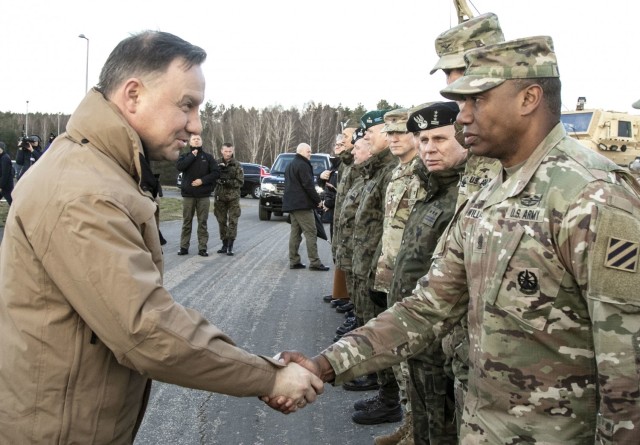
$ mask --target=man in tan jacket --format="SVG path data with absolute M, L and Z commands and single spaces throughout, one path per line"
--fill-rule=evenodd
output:
M 198 109 L 204 98 L 205 83 L 201 68 L 207 53 L 172 34 L 148 31 L 125 39 L 112 52 L 102 70 L 98 86 L 89 92 L 72 116 L 65 131 L 20 181 L 6 225 L 0 255 L 0 444 L 61 443 L 131 444 L 141 422 L 152 379 L 236 396 L 287 395 L 292 398 L 289 412 L 314 400 L 323 383 L 300 367 L 284 366 L 275 361 L 245 352 L 198 313 L 176 303 L 162 284 L 162 256 L 156 219 L 158 186 L 147 160 L 175 160 L 191 135 L 202 132 Z

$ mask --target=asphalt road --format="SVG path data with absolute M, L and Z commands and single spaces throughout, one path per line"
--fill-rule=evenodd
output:
M 331 292 L 333 270 L 329 244 L 322 240 L 318 241 L 321 260 L 332 268 L 329 272 L 288 269 L 288 246 L 289 226 L 283 217 L 273 217 L 271 221 L 259 221 L 257 214 L 258 200 L 243 198 L 238 236 L 233 257 L 214 253 L 220 247 L 217 224 L 212 214 L 209 219 L 209 257 L 205 258 L 196 255 L 195 226 L 189 256 L 178 256 L 181 221 L 162 223 L 161 229 L 169 244 L 165 245 L 165 285 L 180 304 L 199 310 L 209 320 L 227 333 L 239 346 L 257 354 L 272 355 L 282 350 L 296 349 L 308 354 L 315 354 L 331 343 L 336 327 L 344 321 L 344 316 L 335 312 L 321 297 Z M 268 445 L 283 444 L 371 444 L 374 436 L 392 431 L 398 424 L 367 426 L 357 425 L 351 421 L 353 401 L 372 396 L 374 392 L 351 392 L 327 384 L 318 401 L 299 412 L 286 416 L 272 410 L 256 398 L 237 398 L 155 382 L 147 413 L 136 440 L 135 445 L 182 444 Z M 303 241 L 300 252 L 304 262 L 308 263 Z M 175 196 L 169 189 L 164 195 Z

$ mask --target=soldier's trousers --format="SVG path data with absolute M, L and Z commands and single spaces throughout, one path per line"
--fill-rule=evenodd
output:
M 444 370 L 448 373 L 449 377 L 454 379 L 456 411 L 456 420 L 459 433 L 463 413 L 464 401 L 466 394 L 469 369 L 469 341 L 467 325 L 467 318 L 463 317 L 454 327 L 442 340 L 442 350 L 446 357 Z
M 302 234 L 305 237 L 308 256 L 311 266 L 318 266 L 322 264 L 318 256 L 317 243 L 317 231 L 315 223 L 314 210 L 296 210 L 289 213 L 291 224 L 291 229 L 289 241 L 289 261 L 291 266 L 300 262 L 300 256 L 298 252 L 302 239 Z
M 220 239 L 224 241 L 227 240 L 235 240 L 237 236 L 237 232 L 238 220 L 241 214 L 240 201 L 238 198 L 230 201 L 216 200 L 214 206 L 214 214 L 218 222 L 219 228 Z
M 210 197 L 197 198 L 189 197 L 183 197 L 183 222 L 181 234 L 180 247 L 185 249 L 189 249 L 192 229 L 192 223 L 194 214 L 196 214 L 198 223 L 197 228 L 198 250 L 206 250 L 209 236 L 207 222 L 210 206 Z
M 369 296 L 369 290 L 372 289 L 373 283 L 373 279 L 369 277 L 362 277 L 352 273 L 352 280 L 353 294 L 351 295 L 351 299 L 354 304 L 356 317 L 365 323 L 376 316 L 376 312 L 375 305 Z
M 458 441 L 458 429 L 456 421 L 456 403 L 454 395 L 454 382 L 444 371 L 443 366 L 434 366 L 419 360 L 408 359 L 410 378 L 410 383 L 409 387 L 412 406 L 414 443 L 422 445 L 456 445 Z

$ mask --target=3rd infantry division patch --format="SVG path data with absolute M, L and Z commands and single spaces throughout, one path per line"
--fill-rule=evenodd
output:
M 605 267 L 621 270 L 627 272 L 636 272 L 638 264 L 638 259 L 640 251 L 640 243 L 630 241 L 612 237 L 610 236 L 606 252 Z

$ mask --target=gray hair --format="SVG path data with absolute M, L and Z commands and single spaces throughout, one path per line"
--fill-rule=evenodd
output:
M 154 73 L 163 74 L 175 59 L 180 58 L 184 59 L 184 69 L 188 70 L 195 65 L 201 65 L 205 60 L 207 55 L 204 50 L 170 33 L 158 31 L 143 31 L 121 41 L 110 54 L 102 69 L 97 88 L 107 99 L 123 81 L 132 77 L 139 77 Z
M 296 153 L 301 154 L 303 150 L 303 149 L 307 148 L 311 149 L 310 145 L 306 143 L 301 143 L 297 146 Z

